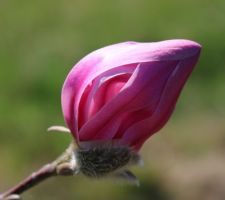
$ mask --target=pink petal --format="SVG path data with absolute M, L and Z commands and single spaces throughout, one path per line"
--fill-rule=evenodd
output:
M 136 64 L 132 64 L 134 65 L 128 65 L 114 68 L 105 72 L 101 74 L 93 80 L 91 85 L 85 89 L 84 93 L 85 93 L 88 88 L 89 92 L 87 90 L 88 95 L 86 98 L 84 94 L 83 95 L 81 100 L 83 105 L 78 107 L 80 107 L 79 111 L 79 115 L 83 115 L 83 121 L 85 122 L 92 116 L 108 101 L 119 92 L 121 88 L 127 81 L 130 76 L 133 72 L 136 66 Z M 79 125 L 80 123 L 80 116 L 79 118 Z M 89 89 L 91 86 L 91 88 L 89 91 Z
M 87 121 L 81 129 L 79 135 L 81 141 L 90 140 L 95 140 L 99 139 L 104 140 L 108 140 L 113 139 L 121 122 L 123 115 L 141 109 L 147 105 L 145 104 L 150 104 L 153 111 L 159 100 L 161 92 L 170 74 L 173 70 L 176 65 L 177 61 L 171 61 L 163 62 L 156 62 L 144 63 L 138 66 L 129 80 L 119 94 L 106 104 L 102 108 L 95 116 Z
M 185 40 L 171 40 L 167 41 L 152 43 L 140 43 L 130 42 L 113 45 L 100 49 L 88 55 L 84 58 L 77 64 L 74 67 L 68 75 L 63 87 L 62 92 L 62 106 L 64 117 L 66 121 L 69 128 L 76 138 L 79 139 L 79 134 L 88 139 L 86 132 L 84 135 L 84 131 L 78 134 L 78 121 L 79 111 L 81 112 L 82 108 L 89 105 L 80 101 L 86 95 L 85 99 L 91 99 L 95 92 L 89 97 L 89 93 L 85 94 L 84 93 L 96 78 L 101 76 L 101 74 L 106 73 L 112 69 L 126 65 L 145 62 L 164 61 L 176 61 L 182 59 L 188 58 L 198 53 L 200 46 L 196 43 L 191 41 Z M 112 118 L 112 115 L 109 111 L 107 115 L 103 114 L 104 117 Z M 112 105 L 112 109 L 115 109 L 118 102 L 114 102 Z M 83 119 L 88 119 L 90 115 L 84 112 L 83 116 L 88 116 Z M 102 118 L 99 118 L 98 121 L 102 121 Z M 125 98 L 129 99 L 128 97 Z M 89 135 L 93 136 L 92 134 Z
M 148 118 L 139 122 L 135 123 L 129 128 L 126 131 L 122 138 L 122 143 L 132 146 L 137 149 L 139 149 L 146 139 L 159 130 L 168 120 L 174 109 L 176 102 L 183 87 L 193 68 L 196 63 L 198 58 L 198 53 L 197 55 L 181 61 L 179 63 L 173 71 L 170 76 L 165 86 L 161 95 L 160 100 L 153 114 Z

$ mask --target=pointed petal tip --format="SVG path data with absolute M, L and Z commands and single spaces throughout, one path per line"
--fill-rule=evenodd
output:
M 170 41 L 173 41 L 175 46 L 178 46 L 185 49 L 188 49 L 194 53 L 195 51 L 196 53 L 199 52 L 201 50 L 202 46 L 198 43 L 194 41 L 185 39 L 177 39 L 173 40 Z
M 164 45 L 165 49 L 170 49 L 170 55 L 174 55 L 174 58 L 183 59 L 185 59 L 193 56 L 198 57 L 200 54 L 201 49 L 201 45 L 198 43 L 194 41 L 185 39 L 171 39 L 173 40 L 169 40 L 165 41 Z

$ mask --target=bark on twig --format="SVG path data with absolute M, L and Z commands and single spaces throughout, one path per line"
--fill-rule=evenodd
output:
M 7 200 L 18 199 L 19 195 L 33 187 L 45 180 L 51 177 L 59 175 L 72 175 L 74 171 L 73 160 L 72 161 L 74 151 L 74 147 L 72 143 L 69 147 L 60 157 L 53 162 L 49 164 L 47 164 L 42 167 L 37 171 L 33 173 L 25 179 L 17 184 L 17 185 L 4 192 L 0 194 L 0 200 Z

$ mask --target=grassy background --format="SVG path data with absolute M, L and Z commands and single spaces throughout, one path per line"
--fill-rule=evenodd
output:
M 46 134 L 46 128 L 53 124 L 64 124 L 60 103 L 60 90 L 66 75 L 73 65 L 82 57 L 91 51 L 109 44 L 128 40 L 143 41 L 154 41 L 175 38 L 183 38 L 195 40 L 202 44 L 203 49 L 198 66 L 192 75 L 179 100 L 176 111 L 168 124 L 148 141 L 142 150 L 145 166 L 140 169 L 134 169 L 140 178 L 141 184 L 139 188 L 109 181 L 91 181 L 83 177 L 58 178 L 49 180 L 25 194 L 23 198 L 32 200 L 39 199 L 45 200 L 70 199 L 129 199 L 133 200 L 140 199 L 168 200 L 172 199 L 193 200 L 220 200 L 225 199 L 225 125 L 224 121 L 225 117 L 225 45 L 224 41 L 225 29 L 225 1 L 219 0 L 180 1 L 118 0 L 111 1 L 99 0 L 92 1 L 78 0 L 73 1 L 65 0 L 41 0 L 37 1 L 19 0 L 0 0 L 0 160 L 0 191 L 6 189 L 43 164 L 55 158 L 59 153 L 63 151 L 71 139 L 69 135 L 53 134 Z

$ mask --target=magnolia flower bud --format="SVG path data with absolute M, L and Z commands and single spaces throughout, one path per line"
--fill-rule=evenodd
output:
M 160 42 L 148 43 L 126 42 L 113 45 L 102 48 L 91 53 L 85 57 L 74 66 L 68 75 L 63 86 L 61 100 L 62 98 L 62 108 L 65 120 L 71 132 L 79 145 L 85 147 L 89 142 L 98 141 L 116 141 L 117 144 L 128 146 L 137 152 L 142 145 L 150 136 L 158 131 L 163 127 L 170 117 L 173 111 L 178 98 L 183 87 L 194 67 L 199 57 L 201 46 L 197 43 L 187 40 L 169 40 Z

